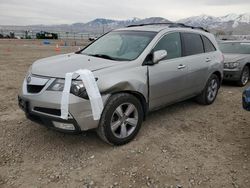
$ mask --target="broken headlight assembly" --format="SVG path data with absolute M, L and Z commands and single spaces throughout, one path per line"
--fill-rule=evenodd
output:
M 84 86 L 83 82 L 81 81 L 76 80 L 72 80 L 71 86 L 70 93 L 74 95 L 85 99 L 89 99 L 86 89 Z M 64 88 L 64 86 L 65 80 L 63 79 L 55 79 L 53 83 L 49 86 L 47 90 L 50 91 L 58 91 L 62 92 Z

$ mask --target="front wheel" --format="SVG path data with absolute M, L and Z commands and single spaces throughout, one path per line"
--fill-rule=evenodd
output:
M 201 104 L 208 105 L 212 104 L 215 100 L 217 96 L 220 85 L 220 83 L 219 79 L 217 75 L 213 74 L 209 79 L 207 82 L 206 86 L 201 94 L 196 98 L 197 102 Z
M 250 75 L 249 71 L 249 67 L 247 66 L 245 66 L 242 71 L 240 79 L 237 83 L 238 85 L 242 87 L 243 86 L 244 86 L 248 83 L 249 79 L 249 73 Z
M 141 126 L 143 118 L 143 111 L 142 106 L 140 102 L 137 98 L 132 95 L 125 93 L 119 93 L 121 94 L 116 94 L 111 97 L 107 103 L 105 107 L 98 127 L 97 132 L 100 138 L 106 142 L 113 145 L 122 145 L 127 143 L 133 139 L 137 134 Z

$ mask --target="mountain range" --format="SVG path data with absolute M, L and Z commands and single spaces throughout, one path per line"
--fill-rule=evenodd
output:
M 193 26 L 200 26 L 213 31 L 223 31 L 224 33 L 243 34 L 250 34 L 250 13 L 246 13 L 244 14 L 229 14 L 224 16 L 218 17 L 211 16 L 207 15 L 203 15 L 191 17 L 179 20 L 178 21 L 178 22 Z
M 171 22 L 170 20 L 160 17 L 151 17 L 143 19 L 135 18 L 124 20 L 116 20 L 100 18 L 94 20 L 86 23 L 63 24 L 61 25 L 40 25 L 18 26 L 0 26 L 1 30 L 5 29 L 12 30 L 28 30 L 39 31 L 44 30 L 52 32 L 69 32 L 74 33 L 72 32 L 79 33 L 97 33 L 95 34 L 106 32 L 113 29 L 124 27 L 130 25 L 135 25 L 149 23 L 154 23 Z M 175 22 L 182 23 L 193 26 L 200 26 L 210 30 L 215 33 L 220 31 L 226 34 L 250 34 L 250 13 L 246 13 L 244 14 L 229 14 L 224 16 L 218 17 L 207 15 L 203 15 L 190 17 L 183 19 L 175 21 Z

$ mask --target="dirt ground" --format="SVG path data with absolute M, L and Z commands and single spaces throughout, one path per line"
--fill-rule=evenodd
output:
M 40 41 L 10 40 L 0 40 L 0 187 L 19 187 L 24 188 L 37 187 L 146 187 L 187 188 L 191 187 L 208 188 L 250 188 L 250 113 L 243 110 L 241 104 L 241 96 L 244 88 L 237 87 L 233 85 L 223 85 L 215 103 L 209 106 L 201 106 L 191 100 L 170 106 L 149 115 L 135 140 L 124 146 L 118 147 L 113 147 L 102 142 L 93 131 L 88 132 L 77 135 L 70 135 L 56 132 L 31 122 L 25 118 L 24 113 L 17 107 L 17 95 L 29 66 L 37 59 L 61 53 L 71 52 L 77 50 L 77 46 L 61 47 L 59 52 L 55 51 L 55 45 L 41 45 Z

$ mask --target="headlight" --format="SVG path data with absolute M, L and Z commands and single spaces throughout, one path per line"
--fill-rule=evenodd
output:
M 63 91 L 64 87 L 64 84 L 65 80 L 63 79 L 56 79 L 48 88 L 47 90 L 52 91 Z
M 71 86 L 70 93 L 71 93 L 76 96 L 86 99 L 88 99 L 88 96 L 85 88 L 82 81 L 73 80 Z M 56 79 L 48 88 L 47 90 L 52 91 L 63 91 L 64 87 L 65 80 L 63 79 Z
M 229 63 L 224 63 L 224 68 L 229 69 L 234 69 L 238 67 L 239 65 L 239 63 L 237 62 L 231 62 Z
M 84 86 L 82 81 L 72 81 L 71 89 L 70 92 L 76 96 L 86 99 L 90 99 L 89 98 L 87 94 L 87 92 Z

